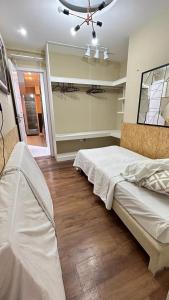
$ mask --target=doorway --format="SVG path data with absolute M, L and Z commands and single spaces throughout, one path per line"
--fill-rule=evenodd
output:
M 31 152 L 34 157 L 45 156 L 49 156 L 51 153 L 50 149 L 49 136 L 48 126 L 47 109 L 48 109 L 46 100 L 47 98 L 47 92 L 45 82 L 45 72 L 40 70 L 21 69 L 17 70 L 11 60 L 9 60 L 9 69 L 11 77 L 13 94 L 15 105 L 18 128 L 21 140 L 25 142 L 28 146 Z
M 25 128 L 26 138 L 26 142 L 31 152 L 34 157 L 50 155 L 49 140 L 48 135 L 48 130 L 46 112 L 45 93 L 44 89 L 43 74 L 39 72 L 31 71 L 26 71 L 18 70 L 17 73 L 18 80 L 21 98 Z

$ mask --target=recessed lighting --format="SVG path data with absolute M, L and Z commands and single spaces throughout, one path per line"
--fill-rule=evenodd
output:
M 22 27 L 23 28 L 21 28 L 16 31 L 21 34 L 21 35 L 25 37 L 26 35 L 27 37 L 27 30 L 26 29 Z

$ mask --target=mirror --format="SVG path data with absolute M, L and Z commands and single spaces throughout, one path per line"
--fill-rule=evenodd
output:
M 139 107 L 138 111 L 137 124 L 143 124 L 160 126 L 169 127 L 169 63 L 160 67 L 142 73 L 140 93 Z

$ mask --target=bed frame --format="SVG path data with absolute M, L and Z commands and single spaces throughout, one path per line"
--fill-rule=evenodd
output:
M 159 271 L 164 269 L 165 268 L 169 267 L 169 244 L 163 244 L 157 241 L 144 230 L 144 228 L 139 225 L 136 221 L 116 199 L 114 199 L 112 208 L 136 239 L 141 245 L 147 253 L 149 255 L 150 259 L 148 268 L 153 274 L 154 275 Z
M 120 146 L 121 146 L 130 150 L 138 153 L 145 156 L 155 159 L 160 158 L 169 158 L 169 128 L 165 128 L 161 127 L 124 123 L 122 126 L 122 134 Z M 127 227 L 136 239 L 141 245 L 148 254 L 150 258 L 148 269 L 155 275 L 159 271 L 165 268 L 169 267 L 169 244 L 165 244 L 161 243 L 156 240 L 146 232 L 124 208 L 114 199 L 112 208 Z

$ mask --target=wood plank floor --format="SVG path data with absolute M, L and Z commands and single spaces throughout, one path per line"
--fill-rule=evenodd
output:
M 72 166 L 72 162 L 56 163 L 55 159 L 47 158 L 42 158 L 37 161 L 44 174 L 48 184 L 53 200 L 60 256 L 66 295 L 67 300 L 165 300 L 169 286 L 169 269 L 157 274 L 155 279 L 147 269 L 148 263 L 148 256 L 119 219 L 114 212 L 107 211 L 99 198 L 92 194 L 92 186 L 87 180 L 85 176 L 77 172 Z

